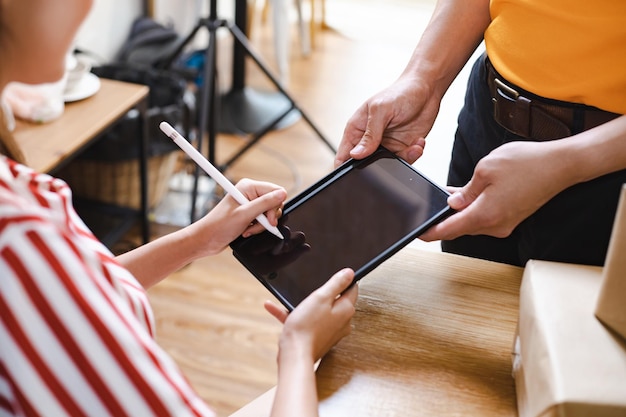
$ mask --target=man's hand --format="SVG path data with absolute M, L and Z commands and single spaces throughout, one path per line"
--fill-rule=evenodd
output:
M 350 158 L 361 159 L 371 154 L 381 145 L 393 152 L 403 159 L 410 163 L 415 162 L 423 153 L 426 142 L 425 137 L 432 127 L 439 109 L 440 98 L 432 97 L 424 83 L 413 78 L 403 77 L 389 87 L 370 98 L 357 110 L 347 123 L 335 160 L 335 168 Z
M 449 205 L 458 212 L 428 230 L 419 238 L 426 241 L 449 240 L 465 235 L 487 235 L 500 238 L 509 236 L 513 229 L 537 210 L 558 193 L 572 184 L 568 183 L 566 162 L 556 157 L 558 146 L 557 141 L 549 142 L 512 142 L 501 146 L 482 159 L 477 165 L 471 180 L 463 188 L 451 189 L 453 193 L 448 200 Z

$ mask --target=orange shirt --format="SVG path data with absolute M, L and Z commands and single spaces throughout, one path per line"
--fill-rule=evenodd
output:
M 617 113 L 626 114 L 626 0 L 491 0 L 490 7 L 492 22 L 485 33 L 486 50 L 495 68 L 505 79 L 526 90 L 547 98 L 586 104 Z

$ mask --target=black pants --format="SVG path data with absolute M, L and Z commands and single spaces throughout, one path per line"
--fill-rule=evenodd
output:
M 626 169 L 568 188 L 556 196 L 522 223 L 506 238 L 495 238 L 487 236 L 465 236 L 449 241 L 442 241 L 443 251 L 522 266 L 530 259 L 535 259 L 603 266 L 622 184 L 626 182 Z M 459 116 L 448 177 L 448 185 L 463 186 L 469 181 L 478 161 L 498 146 L 511 141 L 528 140 L 515 135 L 500 126 L 493 118 L 493 106 L 486 80 L 485 56 L 481 56 L 475 63 L 470 76 L 464 106 Z

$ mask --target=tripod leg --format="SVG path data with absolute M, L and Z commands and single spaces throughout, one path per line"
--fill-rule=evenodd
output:
M 262 61 L 260 57 L 252 48 L 245 34 L 234 24 L 229 24 L 228 28 L 234 37 L 236 42 L 238 42 L 246 52 L 280 92 L 284 95 L 293 106 L 293 107 L 298 109 L 304 119 L 326 145 L 334 154 L 336 151 L 335 146 L 331 144 L 313 123 L 310 119 L 295 102 L 269 70 L 267 66 Z
M 216 35 L 217 30 L 221 25 L 220 21 L 209 27 L 209 40 L 205 55 L 204 71 L 200 97 L 200 107 L 198 133 L 198 150 L 202 152 L 205 131 L 207 133 L 208 143 L 208 160 L 213 164 L 215 157 L 215 150 L 216 128 L 215 124 L 216 104 L 216 96 L 215 92 L 217 76 L 216 65 L 217 46 Z M 196 207 L 198 187 L 198 183 L 200 172 L 200 168 L 196 165 L 194 171 L 194 181 L 192 193 L 192 197 L 190 219 L 192 223 L 196 220 Z
M 207 57 L 206 65 L 208 69 L 205 71 L 206 81 L 204 85 L 206 94 L 203 118 L 208 118 L 205 124 L 208 140 L 208 153 L 207 158 L 213 165 L 215 162 L 215 145 L 217 133 L 217 108 L 218 104 L 217 95 L 217 30 L 223 22 L 218 21 L 210 32 L 210 36 L 208 49 L 210 52 Z
M 223 164 L 219 166 L 221 171 L 225 171 L 229 166 L 262 138 L 266 134 L 273 129 L 275 125 L 276 125 L 294 109 L 294 107 L 292 104 L 286 111 L 281 114 L 260 130 L 243 146 Z

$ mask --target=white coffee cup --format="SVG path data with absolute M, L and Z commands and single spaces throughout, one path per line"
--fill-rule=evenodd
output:
M 74 89 L 80 82 L 86 74 L 90 72 L 91 68 L 91 64 L 88 60 L 72 55 L 73 59 L 69 58 L 66 59 L 66 79 L 65 92 L 70 91 Z

